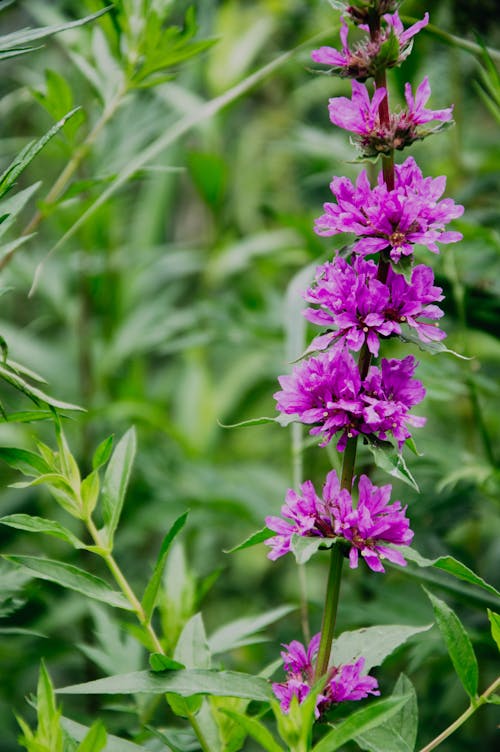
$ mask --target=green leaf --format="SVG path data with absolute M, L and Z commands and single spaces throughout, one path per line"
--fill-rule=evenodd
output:
M 110 458 L 114 440 L 114 435 L 111 435 L 101 442 L 96 449 L 93 456 L 92 463 L 93 470 L 97 470 L 108 462 L 109 458 Z
M 247 674 L 229 671 L 195 670 L 172 671 L 166 674 L 160 674 L 143 671 L 122 674 L 76 685 L 72 685 L 56 691 L 62 694 L 130 694 L 141 693 L 162 694 L 169 692 L 188 697 L 198 694 L 235 697 L 265 702 L 272 698 L 270 686 L 264 679 Z
M 105 752 L 147 752 L 146 748 L 108 733 L 107 738 L 107 743 L 105 747 Z M 82 742 L 89 731 L 88 727 L 62 716 L 60 720 L 61 725 L 71 738 Z M 81 752 L 81 750 L 76 751 Z
M 388 442 L 376 442 L 373 440 L 367 440 L 368 449 L 372 452 L 376 465 L 393 477 L 398 478 L 419 492 L 419 488 L 415 480 L 410 472 L 402 455 Z
M 75 752 L 100 752 L 106 747 L 107 750 L 107 733 L 102 721 L 98 720 L 90 727 L 88 732 L 77 748 Z
M 10 466 L 20 471 L 27 476 L 37 476 L 41 474 L 45 474 L 50 473 L 52 469 L 48 464 L 41 456 L 27 450 L 21 449 L 14 447 L 0 447 L 0 458 Z
M 179 637 L 174 653 L 174 659 L 188 669 L 211 669 L 211 657 L 202 616 L 199 612 L 187 621 Z M 200 710 L 203 701 L 203 697 L 182 698 L 168 692 L 167 699 L 174 713 L 182 717 L 188 717 L 196 713 Z
M 477 697 L 478 685 L 478 666 L 476 657 L 469 637 L 460 621 L 452 609 L 443 601 L 439 599 L 424 588 L 432 604 L 437 624 L 445 642 L 449 654 L 456 672 L 468 695 L 473 699 Z
M 191 151 L 188 155 L 188 166 L 192 179 L 205 202 L 215 210 L 219 207 L 225 196 L 227 177 L 227 165 L 219 154 L 195 152 Z
M 305 564 L 313 555 L 317 553 L 320 548 L 329 549 L 334 545 L 340 544 L 339 539 L 327 538 L 323 538 L 315 536 L 308 537 L 293 533 L 291 541 L 291 550 L 298 564 Z
M 56 500 L 68 513 L 79 518 L 83 517 L 79 499 L 74 489 L 62 474 L 56 473 L 47 473 L 28 482 L 18 482 L 10 485 L 11 487 L 18 488 L 23 488 L 42 485 L 46 485 L 50 492 Z
M 220 654 L 244 645 L 252 644 L 252 637 L 258 632 L 287 615 L 295 609 L 295 606 L 286 605 L 271 610 L 261 615 L 242 618 L 238 619 L 227 624 L 215 631 L 209 638 L 208 643 L 212 654 Z
M 163 540 L 157 559 L 153 573 L 144 593 L 142 600 L 142 604 L 146 617 L 150 621 L 155 608 L 170 547 L 171 544 L 184 525 L 187 519 L 188 513 L 187 511 L 177 518 Z
M 152 653 L 149 658 L 150 667 L 153 672 L 180 670 L 186 668 L 183 664 L 161 653 Z
M 353 713 L 322 738 L 320 742 L 313 747 L 313 752 L 333 752 L 350 740 L 385 722 L 401 710 L 409 698 L 405 697 L 389 698 L 375 702 Z
M 242 726 L 247 733 L 267 752 L 284 752 L 283 747 L 277 743 L 268 729 L 257 719 L 253 717 L 237 712 L 222 707 L 221 711 Z
M 53 582 L 62 586 L 81 593 L 86 596 L 103 602 L 115 607 L 127 610 L 134 610 L 122 594 L 112 589 L 105 581 L 74 566 L 63 562 L 31 556 L 15 555 L 4 555 L 5 559 L 26 569 L 35 577 Z
M 84 408 L 52 398 L 38 388 L 31 385 L 9 367 L 0 363 L 0 377 L 10 384 L 15 388 L 20 391 L 37 404 L 41 402 L 48 404 L 60 410 L 79 411 L 84 411 Z
M 446 347 L 442 341 L 438 341 L 424 342 L 419 338 L 417 333 L 412 330 L 408 327 L 405 327 L 404 333 L 400 335 L 400 338 L 403 342 L 416 344 L 420 350 L 433 354 L 446 353 L 451 354 L 460 359 L 465 360 L 472 360 L 472 358 L 462 355 Z
M 415 689 L 407 676 L 401 675 L 395 685 L 392 697 L 407 696 L 407 701 L 399 711 L 382 723 L 364 734 L 355 736 L 356 743 L 364 750 L 368 752 L 414 752 L 418 728 L 418 709 Z
M 20 513 L 5 516 L 0 519 L 0 523 L 10 527 L 36 533 L 45 533 L 56 537 L 69 543 L 78 549 L 85 549 L 86 545 L 81 541 L 69 530 L 56 521 Z
M 434 559 L 428 559 L 424 557 L 412 547 L 401 547 L 400 549 L 406 560 L 414 563 L 420 567 L 429 567 L 431 566 L 444 571 L 459 579 L 480 587 L 500 599 L 500 592 L 475 573 L 468 567 L 451 556 L 445 556 Z
M 108 545 L 112 547 L 116 528 L 118 524 L 130 475 L 136 452 L 136 437 L 135 428 L 130 428 L 118 443 L 112 455 L 105 473 L 102 492 L 102 513 Z
M 72 22 L 51 26 L 41 27 L 33 29 L 29 28 L 23 29 L 6 35 L 0 36 L 0 53 L 11 52 L 15 52 L 17 48 L 30 43 L 70 29 L 79 27 L 92 21 L 107 13 L 111 6 L 107 7 L 95 13 Z
M 30 142 L 17 156 L 14 160 L 0 176 L 0 198 L 6 194 L 15 183 L 18 177 L 37 155 L 46 145 L 81 108 L 78 107 L 73 109 L 60 118 L 56 124 L 42 137 L 35 141 Z
M 100 485 L 98 470 L 94 470 L 82 480 L 80 487 L 80 494 L 84 511 L 86 515 L 90 516 L 95 508 L 98 500 Z
M 500 615 L 494 612 L 487 608 L 488 616 L 491 626 L 491 630 L 492 636 L 497 645 L 500 651 Z
M 264 416 L 252 419 L 245 420 L 234 424 L 224 424 L 218 421 L 218 425 L 223 428 L 228 429 L 238 428 L 273 423 L 277 423 L 283 427 L 285 427 L 298 420 L 296 416 L 292 415 L 280 415 L 275 417 L 268 417 Z
M 247 548 L 252 547 L 263 542 L 267 539 L 275 535 L 274 531 L 273 531 L 266 527 L 265 527 L 252 534 L 241 543 L 230 549 L 224 551 L 224 553 L 233 553 Z
M 395 625 L 369 627 L 351 631 L 344 632 L 333 642 L 332 657 L 334 665 L 353 663 L 362 656 L 365 660 L 364 671 L 368 672 L 374 667 L 379 665 L 397 648 L 413 636 L 430 629 L 432 624 L 421 626 Z

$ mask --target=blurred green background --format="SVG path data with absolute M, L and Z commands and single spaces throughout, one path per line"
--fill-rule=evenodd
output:
M 266 514 L 277 512 L 295 473 L 321 484 L 328 469 L 340 462 L 333 447 L 323 451 L 307 441 L 301 460 L 292 454 L 292 430 L 270 425 L 228 430 L 222 426 L 273 412 L 277 378 L 302 351 L 307 337 L 300 294 L 315 270 L 346 238 L 320 239 L 312 231 L 333 174 L 354 177 L 359 170 L 347 135 L 329 124 L 327 98 L 348 93 L 350 83 L 315 73 L 308 54 L 313 46 L 338 43 L 338 15 L 325 0 L 199 0 L 195 5 L 200 38 L 215 37 L 214 46 L 174 68 L 175 78 L 132 92 L 105 126 L 55 206 L 43 199 L 104 108 L 85 74 L 83 61 L 93 65 L 113 92 L 115 66 L 101 41 L 112 38 L 112 16 L 45 41 L 35 53 L 2 62 L 0 160 L 4 166 L 30 138 L 41 136 L 54 122 L 31 92 L 46 90 L 45 69 L 55 71 L 70 84 L 59 96 L 83 108 L 80 126 L 53 140 L 23 175 L 19 187 L 43 181 L 35 198 L 43 214 L 35 236 L 20 248 L 3 272 L 1 328 L 13 358 L 44 375 L 54 396 L 84 406 L 88 412 L 65 421 L 70 443 L 84 468 L 88 468 L 94 447 L 110 433 L 121 435 L 132 423 L 137 427 L 140 449 L 117 540 L 117 558 L 134 583 L 145 583 L 163 534 L 177 515 L 189 507 L 191 517 L 172 566 L 188 612 L 201 605 L 210 632 L 229 620 L 299 600 L 299 577 L 291 556 L 272 565 L 264 545 L 229 556 L 223 552 L 263 525 Z M 480 57 L 425 30 L 416 37 L 413 53 L 401 69 L 389 72 L 392 106 L 399 106 L 404 82 L 430 77 L 435 109 L 455 103 L 455 127 L 411 149 L 425 175 L 448 175 L 447 194 L 466 207 L 464 217 L 455 223 L 465 240 L 435 256 L 420 248 L 417 260 L 432 265 L 445 294 L 447 345 L 472 359 L 416 352 L 428 394 L 422 409 L 429 422 L 415 437 L 421 457 L 406 456 L 422 494 L 394 481 L 393 497 L 408 503 L 417 549 L 427 556 L 451 553 L 493 584 L 499 583 L 500 285 L 498 80 Z M 0 742 L 2 752 L 17 749 L 14 711 L 29 714 L 23 696 L 35 689 L 39 658 L 44 655 L 57 686 L 95 678 L 103 673 L 76 644 L 93 643 L 98 613 L 79 597 L 40 581 L 9 582 L 6 563 L 2 626 L 33 630 L 46 636 L 5 632 L 1 639 Z M 467 703 L 436 628 L 393 655 L 376 676 L 387 693 L 402 669 L 411 677 L 419 696 L 421 746 L 463 712 Z M 364 569 L 345 575 L 339 617 L 341 630 L 381 623 L 428 624 L 433 614 L 415 573 L 392 570 L 383 578 Z M 258 69 L 321 33 L 321 38 L 306 45 L 225 108 L 196 124 L 140 170 L 45 262 L 34 295 L 27 297 L 38 264 L 97 197 L 146 146 Z M 400 12 L 416 19 L 429 9 L 433 26 L 464 39 L 500 48 L 500 28 L 495 0 L 427 3 L 408 0 Z M 455 608 L 469 631 L 480 660 L 482 690 L 498 672 L 498 661 L 484 607 L 495 608 L 488 596 L 429 573 L 426 584 Z M 97 0 L 42 2 L 16 2 L 2 14 L 2 33 L 79 17 L 103 7 Z M 299 609 L 267 632 L 270 640 L 228 656 L 227 666 L 257 671 L 278 655 L 280 642 L 302 637 Z M 445 752 L 498 749 L 494 708 L 486 708 L 440 748 Z M 40 489 L 9 489 L 17 474 L 2 466 L 2 514 L 24 512 L 57 518 L 54 502 Z M 67 550 L 61 541 L 1 528 L 3 552 L 40 553 L 82 565 L 83 553 Z M 127 728 L 127 707 L 102 707 L 94 697 L 63 701 L 66 714 L 82 722 L 100 712 L 112 732 Z M 32 447 L 35 438 L 54 443 L 50 424 L 0 424 L 0 444 Z M 317 557 L 306 569 L 312 633 L 319 629 L 327 565 Z M 145 659 L 124 645 L 117 653 L 116 672 L 145 667 Z M 8 412 L 25 407 L 26 401 L 2 384 L 0 397 Z M 166 2 L 173 22 L 181 23 L 188 3 Z M 386 482 L 362 448 L 359 467 Z M 20 233 L 36 208 L 33 200 L 15 229 Z M 408 350 L 390 341 L 383 354 L 400 355 Z

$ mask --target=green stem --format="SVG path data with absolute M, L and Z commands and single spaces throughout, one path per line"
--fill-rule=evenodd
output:
M 340 591 L 343 556 L 340 545 L 334 545 L 331 551 L 330 564 L 327 587 L 322 623 L 320 644 L 318 654 L 315 670 L 315 681 L 318 680 L 327 673 L 328 669 L 336 619 Z
M 210 748 L 199 725 L 195 715 L 189 713 L 188 718 L 190 723 L 193 729 L 203 751 L 204 752 L 213 752 Z
M 437 747 L 447 738 L 457 730 L 466 720 L 473 715 L 476 710 L 487 702 L 487 698 L 500 686 L 500 677 L 498 677 L 485 691 L 479 698 L 473 700 L 465 712 L 461 715 L 446 729 L 427 745 L 420 750 L 420 752 L 430 752 Z
M 298 489 L 303 480 L 303 464 L 302 459 L 303 429 L 300 424 L 296 423 L 292 425 L 292 465 L 293 487 Z M 305 642 L 309 643 L 311 635 L 310 634 L 308 604 L 307 582 L 305 564 L 297 564 L 300 595 L 300 615 L 302 632 Z
M 130 604 L 140 623 L 148 635 L 156 651 L 165 655 L 165 652 L 155 631 L 152 625 L 148 619 L 140 602 L 133 591 L 111 552 L 106 551 L 103 547 L 99 532 L 91 518 L 85 520 L 90 534 L 96 545 L 103 549 L 101 555 L 120 589 Z

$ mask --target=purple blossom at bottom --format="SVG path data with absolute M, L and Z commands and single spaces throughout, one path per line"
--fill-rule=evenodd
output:
M 402 256 L 411 256 L 415 244 L 425 245 L 431 252 L 440 253 L 436 243 L 452 243 L 462 239 L 462 234 L 454 231 L 445 231 L 445 224 L 463 214 L 463 206 L 455 204 L 452 199 L 439 200 L 446 186 L 446 178 L 442 176 L 437 178 L 424 178 L 414 159 L 410 157 L 403 164 L 395 166 L 395 185 L 393 190 L 388 189 L 380 173 L 377 185 L 372 188 L 365 169 L 359 174 L 355 185 L 346 177 L 333 177 L 330 187 L 337 203 L 324 203 L 325 213 L 315 221 L 315 232 L 320 236 L 330 236 L 344 232 L 353 233 L 361 238 L 353 245 L 353 252 L 364 256 L 388 249 L 391 260 L 397 263 Z
M 389 68 L 399 65 L 407 58 L 411 51 L 413 42 L 412 38 L 424 27 L 428 24 L 429 14 L 425 14 L 424 18 L 405 30 L 397 11 L 393 14 L 385 14 L 383 18 L 385 25 L 374 40 L 367 36 L 363 41 L 355 43 L 351 49 L 348 44 L 348 25 L 342 16 L 340 35 L 342 47 L 341 52 L 329 46 L 323 46 L 310 54 L 315 62 L 330 66 L 337 75 L 363 80 L 375 74 L 380 66 L 379 55 L 384 51 L 380 49 L 391 37 L 395 37 L 397 41 L 393 55 L 389 59 L 385 53 L 383 60 L 383 68 Z M 368 26 L 360 25 L 363 30 L 369 32 Z
M 360 554 L 371 570 L 384 573 L 383 558 L 405 567 L 406 563 L 402 553 L 392 546 L 409 545 L 414 537 L 406 513 L 407 506 L 402 507 L 400 500 L 390 503 L 391 485 L 375 486 L 366 475 L 361 475 L 358 485 L 359 498 L 356 506 L 348 489 L 342 489 L 336 472 L 332 470 L 327 475 L 321 498 L 317 495 L 311 481 L 306 481 L 301 487 L 302 496 L 289 489 L 281 511 L 283 517 L 271 516 L 266 517 L 266 526 L 277 534 L 264 541 L 271 549 L 268 558 L 275 560 L 291 551 L 292 536 L 331 538 L 341 537 L 350 544 L 349 558 L 350 568 L 357 568 Z M 289 652 L 285 667 L 296 672 L 296 667 L 306 660 L 307 655 L 292 642 L 293 648 Z
M 307 648 L 298 641 L 283 645 L 285 649 L 281 654 L 287 675 L 286 682 L 272 684 L 273 691 L 280 703 L 282 711 L 288 713 L 293 697 L 297 697 L 300 704 L 307 697 L 314 682 L 314 663 L 319 649 L 320 637 L 319 633 L 312 638 Z M 360 658 L 354 663 L 330 668 L 322 692 L 317 696 L 315 714 L 317 718 L 329 709 L 332 705 L 347 701 L 355 701 L 363 699 L 370 694 L 379 695 L 378 684 L 376 679 L 367 675 L 362 675 L 365 662 L 364 658 Z
M 410 415 L 410 409 L 424 398 L 425 391 L 420 381 L 412 377 L 417 364 L 412 355 L 402 359 L 381 360 L 381 367 L 371 366 L 366 380 L 361 381 L 358 367 L 352 356 L 345 350 L 340 351 L 333 349 L 302 361 L 294 367 L 292 374 L 278 377 L 282 390 L 274 394 L 279 412 L 295 416 L 302 423 L 313 425 L 309 434 L 321 436 L 321 446 L 326 446 L 336 434 L 341 433 L 336 448 L 343 452 L 348 439 L 359 434 L 373 434 L 384 441 L 388 434 L 392 434 L 401 448 L 405 440 L 411 436 L 405 424 L 417 427 L 424 425 L 426 419 Z
M 371 99 L 367 86 L 357 81 L 352 81 L 352 93 L 351 100 L 347 97 L 334 97 L 329 100 L 329 114 L 331 122 L 339 127 L 356 134 L 356 141 L 364 156 L 375 156 L 379 154 L 390 153 L 392 149 L 402 149 L 432 132 L 420 127 L 434 120 L 445 122 L 451 122 L 453 107 L 437 110 L 431 110 L 425 107 L 431 95 L 430 82 L 426 76 L 417 88 L 414 97 L 410 83 L 405 83 L 405 96 L 407 107 L 403 111 L 390 114 L 388 123 L 383 122 L 380 117 L 379 108 L 388 93 L 384 87 L 375 88 Z
M 417 266 L 413 269 L 410 284 L 406 281 L 404 276 L 389 268 L 386 283 L 377 279 L 377 264 L 358 256 L 350 265 L 345 259 L 338 257 L 318 268 L 315 282 L 304 294 L 305 300 L 319 308 L 307 308 L 303 313 L 309 321 L 325 328 L 333 330 L 314 338 L 307 352 L 323 350 L 332 344 L 346 345 L 350 350 L 359 351 L 364 343 L 375 357 L 379 352 L 379 338 L 402 334 L 401 324 L 406 324 L 414 329 L 420 339 L 424 342 L 441 340 L 447 335 L 436 326 L 425 322 L 421 319 L 437 320 L 444 314 L 439 307 L 431 304 L 443 299 L 441 288 L 435 287 L 432 269 L 424 265 Z

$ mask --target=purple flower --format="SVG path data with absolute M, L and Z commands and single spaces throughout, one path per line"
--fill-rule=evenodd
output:
M 421 383 L 413 378 L 416 362 L 412 355 L 402 360 L 382 360 L 380 369 L 372 365 L 365 381 L 361 382 L 357 366 L 352 356 L 346 351 L 333 349 L 319 354 L 296 365 L 291 375 L 281 376 L 279 380 L 282 390 L 274 394 L 278 410 L 288 415 L 295 415 L 300 422 L 313 425 L 310 434 L 322 436 L 321 446 L 327 445 L 336 433 L 342 432 L 336 448 L 343 452 L 348 439 L 360 433 L 373 434 L 384 441 L 391 432 L 401 446 L 410 434 L 405 425 L 422 426 L 426 419 L 409 415 L 409 409 L 423 399 L 425 392 Z
M 273 691 L 280 703 L 281 708 L 284 713 L 288 713 L 292 699 L 296 696 L 300 704 L 307 697 L 314 682 L 314 663 L 319 649 L 320 637 L 319 633 L 312 638 L 307 650 L 299 641 L 293 641 L 288 645 L 283 645 L 285 651 L 281 653 L 288 676 L 285 682 L 272 684 Z M 378 683 L 373 677 L 361 675 L 365 663 L 364 658 L 360 658 L 354 663 L 330 668 L 324 688 L 316 700 L 316 718 L 335 704 L 345 701 L 352 701 L 364 699 L 368 694 L 379 695 Z
M 357 143 L 365 157 L 388 153 L 393 149 L 401 149 L 426 136 L 433 131 L 419 127 L 433 120 L 444 122 L 451 121 L 453 107 L 434 111 L 424 108 L 431 94 L 429 81 L 426 76 L 413 95 L 410 84 L 405 84 L 406 109 L 400 112 L 392 113 L 387 123 L 382 123 L 379 113 L 379 106 L 386 96 L 385 87 L 375 88 L 371 100 L 367 87 L 363 84 L 356 81 L 352 82 L 352 98 L 337 97 L 329 99 L 329 115 L 332 123 L 357 135 Z
M 412 254 L 414 244 L 422 244 L 434 253 L 440 253 L 436 242 L 445 243 L 456 242 L 462 238 L 461 232 L 445 231 L 445 223 L 462 215 L 463 207 L 454 203 L 451 199 L 438 200 L 444 191 L 446 183 L 445 177 L 424 178 L 414 159 L 410 157 L 401 165 L 395 166 L 395 185 L 393 190 L 388 189 L 380 173 L 376 187 L 371 188 L 365 169 L 360 173 L 354 186 L 348 178 L 334 177 L 330 185 L 331 190 L 336 199 L 336 203 L 324 203 L 325 213 L 315 221 L 315 230 L 318 235 L 327 236 L 349 231 L 361 238 L 353 245 L 353 251 L 365 255 L 389 249 L 390 258 L 396 263 L 402 255 L 407 256 Z
M 310 480 L 300 487 L 309 502 L 305 509 L 303 499 L 290 489 L 287 494 L 287 503 L 282 508 L 282 513 L 291 523 L 277 517 L 266 517 L 266 525 L 278 534 L 264 541 L 272 550 L 267 556 L 271 559 L 277 559 L 290 551 L 292 534 L 298 534 L 305 537 L 344 538 L 350 543 L 349 559 L 351 568 L 357 568 L 359 551 L 372 571 L 385 572 L 381 560 L 385 558 L 404 567 L 406 563 L 401 553 L 387 545 L 410 545 L 414 534 L 409 528 L 409 521 L 405 514 L 406 510 L 399 501 L 390 504 L 391 485 L 379 487 L 372 484 L 367 476 L 362 475 L 359 480 L 359 500 L 356 507 L 349 491 L 341 488 L 337 473 L 333 470 L 328 473 L 323 489 L 322 499 L 317 496 Z M 293 641 L 288 647 L 288 653 L 281 653 L 287 670 L 297 673 L 313 662 L 312 656 L 316 649 L 313 641 L 306 652 L 300 643 Z
M 290 488 L 287 492 L 285 502 L 281 509 L 282 517 L 270 516 L 266 517 L 266 524 L 268 528 L 278 534 L 264 541 L 272 549 L 268 555 L 269 559 L 274 560 L 290 552 L 292 535 L 297 534 L 306 537 L 335 537 L 334 522 L 331 511 L 331 505 L 339 503 L 337 499 L 350 498 L 349 492 L 345 489 L 340 489 L 340 483 L 336 473 L 333 469 L 327 476 L 323 489 L 322 499 L 317 495 L 311 481 L 306 481 L 301 487 L 302 497 Z
M 379 338 L 401 333 L 401 324 L 406 324 L 415 329 L 420 339 L 425 342 L 440 340 L 446 336 L 444 332 L 420 319 L 438 319 L 444 314 L 438 306 L 429 304 L 443 299 L 441 288 L 433 286 L 434 277 L 431 269 L 423 265 L 416 266 L 412 273 L 411 283 L 406 282 L 404 276 L 395 272 L 391 266 L 385 284 L 377 279 L 377 265 L 358 256 L 351 265 L 340 256 L 318 268 L 314 285 L 305 292 L 304 299 L 319 308 L 307 308 L 303 313 L 310 322 L 334 330 L 315 337 L 307 352 L 323 350 L 334 342 L 358 352 L 366 341 L 370 353 L 377 357 L 379 351 Z
M 376 39 L 371 39 L 369 35 L 363 40 L 355 44 L 350 48 L 348 44 L 348 26 L 344 18 L 341 19 L 341 25 L 340 36 L 342 47 L 341 51 L 325 46 L 313 51 L 311 57 L 315 62 L 330 66 L 335 74 L 346 77 L 362 80 L 375 75 L 380 68 L 390 68 L 401 64 L 411 52 L 412 44 L 412 39 L 428 22 L 429 17 L 427 12 L 424 19 L 416 23 L 405 31 L 397 10 L 394 14 L 384 14 L 385 26 L 378 35 Z M 388 58 L 386 43 L 394 36 L 398 42 L 393 47 L 394 53 Z M 364 30 L 369 32 L 368 26 L 360 26 Z
M 334 527 L 337 534 L 347 539 L 351 544 L 349 559 L 351 568 L 356 568 L 358 564 L 359 552 L 372 571 L 385 572 L 381 559 L 385 558 L 404 567 L 406 563 L 402 553 L 386 545 L 409 545 L 414 537 L 409 527 L 409 521 L 405 514 L 407 507 L 402 507 L 399 501 L 389 504 L 392 487 L 388 485 L 380 487 L 373 485 L 367 476 L 362 475 L 359 480 L 359 502 L 354 508 L 351 498 L 339 497 L 338 503 L 332 506 L 332 513 L 335 520 Z

